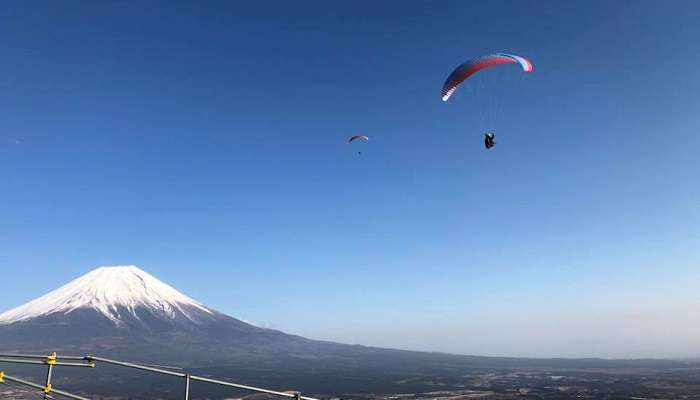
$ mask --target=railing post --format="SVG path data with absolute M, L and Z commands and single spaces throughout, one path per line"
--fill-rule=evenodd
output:
M 46 381 L 44 389 L 44 400 L 49 400 L 50 398 L 49 394 L 52 390 L 52 386 L 51 382 L 53 369 L 56 363 L 57 359 L 57 353 L 53 351 L 47 358 L 45 362 L 48 366 Z
M 190 375 L 189 373 L 185 375 L 186 384 L 185 389 L 185 396 L 184 400 L 189 400 L 189 396 L 190 380 Z

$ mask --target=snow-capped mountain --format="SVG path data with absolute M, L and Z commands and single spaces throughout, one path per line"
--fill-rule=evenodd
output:
M 119 266 L 115 267 L 101 267 L 55 290 L 24 305 L 0 314 L 0 324 L 8 324 L 57 313 L 68 314 L 79 309 L 95 310 L 100 314 L 118 325 L 126 318 L 139 318 L 138 310 L 142 308 L 171 319 L 183 317 L 194 323 L 200 323 L 199 315 L 203 313 L 213 315 L 212 311 L 135 266 Z M 192 314 L 193 310 L 202 312 Z
M 0 351 L 50 351 L 61 350 L 66 352 L 110 354 L 124 358 L 135 356 L 174 361 L 186 359 L 204 363 L 214 359 L 229 361 L 233 359 L 248 359 L 252 351 L 264 354 L 284 352 L 315 342 L 300 337 L 254 326 L 214 310 L 192 299 L 135 266 L 99 267 L 98 268 L 35 300 L 0 314 Z

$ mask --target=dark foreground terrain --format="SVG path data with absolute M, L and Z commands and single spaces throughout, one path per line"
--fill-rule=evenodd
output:
M 282 390 L 294 388 L 303 390 L 305 394 L 327 399 L 396 400 L 417 400 L 422 399 L 449 400 L 484 399 L 494 400 L 511 399 L 700 399 L 700 365 L 695 363 L 679 363 L 672 366 L 652 366 L 599 368 L 595 367 L 558 369 L 554 368 L 468 368 L 458 372 L 445 370 L 440 374 L 410 374 L 401 376 L 388 373 L 366 374 L 352 374 L 336 376 L 320 372 L 303 371 L 239 371 L 233 376 L 227 374 L 225 368 L 198 370 L 197 374 L 223 378 L 245 383 L 255 384 L 277 382 L 273 387 Z M 95 400 L 183 399 L 183 384 L 177 379 L 157 377 L 116 369 L 107 371 L 98 383 L 59 374 L 55 386 L 65 388 Z M 239 399 L 262 400 L 268 397 L 229 390 L 198 383 L 192 386 L 192 399 Z M 29 392 L 19 387 L 0 384 L 0 400 L 32 400 L 42 398 L 37 392 Z M 39 382 L 42 374 L 37 370 L 22 370 L 21 376 Z

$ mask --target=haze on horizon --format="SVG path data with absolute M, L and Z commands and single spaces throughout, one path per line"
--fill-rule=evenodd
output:
M 0 13 L 0 40 L 3 50 L 0 132 L 0 291 L 5 312 L 100 266 L 135 264 L 195 300 L 240 319 L 312 338 L 387 347 L 468 354 L 547 357 L 700 357 L 700 186 L 700 141 L 699 2 L 660 2 L 448 1 L 429 7 L 424 2 L 280 3 L 189 2 L 28 4 L 10 0 Z M 485 153 L 468 96 L 440 102 L 440 88 L 448 72 L 467 58 L 494 51 L 513 51 L 532 59 L 536 68 L 517 95 L 502 99 L 503 116 L 497 125 L 498 147 Z M 345 141 L 358 132 L 372 137 L 360 158 Z

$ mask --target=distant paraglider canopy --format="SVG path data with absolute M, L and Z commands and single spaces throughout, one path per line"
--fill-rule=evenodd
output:
M 352 136 L 348 141 L 348 143 L 351 143 L 358 140 L 363 141 L 367 141 L 369 140 L 368 136 L 364 135 L 354 135 L 356 136 Z
M 495 53 L 472 59 L 458 66 L 449 76 L 445 82 L 442 91 L 442 100 L 447 101 L 462 82 L 479 71 L 496 65 L 507 64 L 518 64 L 522 67 L 523 71 L 529 73 L 533 71 L 534 67 L 532 63 L 527 59 L 523 57 L 511 54 L 503 53 Z

